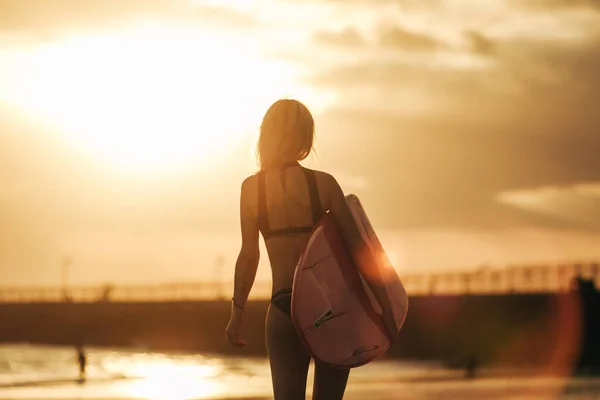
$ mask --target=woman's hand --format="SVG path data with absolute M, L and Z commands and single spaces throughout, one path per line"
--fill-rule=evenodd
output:
M 238 312 L 234 309 L 232 311 L 230 320 L 226 328 L 226 337 L 229 344 L 234 347 L 242 347 L 246 345 L 246 341 L 241 339 L 242 323 L 242 313 Z

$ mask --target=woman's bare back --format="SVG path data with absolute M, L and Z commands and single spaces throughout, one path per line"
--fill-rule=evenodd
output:
M 268 229 L 273 230 L 313 227 L 313 217 L 308 183 L 305 174 L 300 166 L 289 166 L 284 168 L 264 171 L 264 184 L 266 208 L 268 217 Z M 305 247 L 310 236 L 310 231 L 290 234 L 274 235 L 266 238 L 265 242 L 272 271 L 273 292 L 292 287 L 295 268 L 301 254 Z M 330 183 L 333 178 L 328 174 L 318 171 L 314 171 L 322 213 L 329 209 L 330 201 L 329 195 Z M 245 197 L 250 204 L 247 204 L 258 221 L 259 218 L 259 190 L 258 175 L 253 175 L 247 179 L 248 196 Z

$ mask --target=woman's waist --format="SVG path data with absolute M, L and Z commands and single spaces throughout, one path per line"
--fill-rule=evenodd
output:
M 293 284 L 296 266 L 297 262 L 291 262 L 291 260 L 284 260 L 287 262 L 275 262 L 271 261 L 272 289 L 273 294 L 280 290 L 287 289 L 291 288 Z
M 291 293 L 293 285 L 293 276 L 292 279 L 288 279 L 277 282 L 274 279 L 271 292 L 271 297 L 274 297 L 283 293 Z

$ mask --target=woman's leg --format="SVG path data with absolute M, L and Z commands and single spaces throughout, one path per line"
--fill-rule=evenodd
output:
M 306 400 L 306 382 L 310 358 L 299 339 L 291 319 L 278 309 L 271 305 L 268 310 L 266 324 L 266 345 L 270 363 L 274 395 L 274 400 Z
M 315 363 L 315 375 L 312 400 L 341 400 L 343 397 L 348 379 L 350 370 L 348 369 L 338 369 Z

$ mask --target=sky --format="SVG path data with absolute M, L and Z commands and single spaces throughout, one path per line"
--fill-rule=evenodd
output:
M 548 263 L 600 259 L 600 87 L 600 2 L 593 0 L 222 0 L 218 1 L 168 0 L 0 0 L 0 285 L 59 285 L 63 260 L 69 259 L 69 283 L 134 283 L 231 278 L 239 244 L 239 192 L 242 179 L 256 171 L 253 149 L 263 113 L 277 98 L 296 97 L 312 110 L 316 124 L 316 151 L 304 165 L 332 173 L 347 193 L 357 193 L 399 273 L 453 270 L 524 263 Z M 269 280 L 270 273 L 264 246 L 257 280 Z M 226 261 L 220 271 L 214 264 L 220 255 Z

